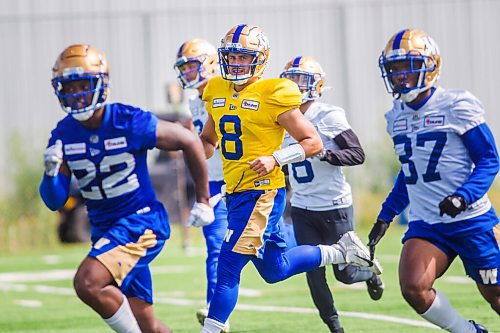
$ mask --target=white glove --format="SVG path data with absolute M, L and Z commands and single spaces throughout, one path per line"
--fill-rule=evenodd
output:
M 226 194 L 227 196 L 226 189 L 226 184 L 223 184 L 221 187 L 221 192 L 222 198 L 221 198 L 225 205 L 226 201 Z
M 48 176 L 53 177 L 57 176 L 62 163 L 63 159 L 62 141 L 58 139 L 55 144 L 49 147 L 45 150 L 44 157 L 45 174 Z
M 188 218 L 185 224 L 187 226 L 201 227 L 206 226 L 214 222 L 215 218 L 213 208 L 203 203 L 195 202 Z

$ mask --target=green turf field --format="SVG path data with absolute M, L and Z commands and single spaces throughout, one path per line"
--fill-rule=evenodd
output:
M 94 312 L 77 299 L 72 288 L 72 274 L 87 251 L 87 246 L 77 245 L 61 247 L 56 250 L 49 250 L 0 256 L 0 332 L 69 332 L 112 332 Z M 315 310 L 309 294 L 304 274 L 274 285 L 268 285 L 259 276 L 251 263 L 244 270 L 241 284 L 242 290 L 237 307 L 230 319 L 232 332 L 328 332 Z M 401 247 L 399 242 L 403 229 L 396 226 L 391 228 L 378 249 L 379 258 L 385 269 L 383 276 L 386 284 L 386 290 L 382 299 L 376 302 L 369 299 L 364 283 L 348 287 L 335 282 L 331 270 L 328 277 L 346 332 L 406 332 L 410 333 L 425 332 L 440 332 L 431 327 L 410 309 L 400 295 L 397 277 L 398 255 Z M 180 230 L 174 229 L 172 238 L 152 266 L 155 289 L 155 306 L 157 315 L 177 333 L 188 332 L 199 332 L 200 327 L 195 318 L 195 311 L 203 305 L 205 296 L 204 247 L 200 231 L 193 229 L 194 249 L 189 256 L 180 248 Z M 465 279 L 462 266 L 457 261 L 437 284 L 437 288 L 446 293 L 458 311 L 468 318 L 484 324 L 492 332 L 500 332 L 500 319 L 480 296 L 470 279 Z M 366 239 L 367 230 L 358 231 L 362 239 Z

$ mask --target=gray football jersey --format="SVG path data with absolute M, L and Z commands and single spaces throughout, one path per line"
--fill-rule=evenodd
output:
M 289 173 L 289 179 L 293 192 L 291 199 L 291 205 L 295 207 L 316 211 L 323 211 L 341 208 L 352 205 L 351 187 L 347 182 L 340 166 L 335 166 L 313 157 L 314 158 L 308 158 L 301 162 L 293 163 L 287 166 Z M 337 135 L 351 128 L 347 121 L 344 110 L 340 108 L 322 103 L 314 102 L 305 113 L 305 117 L 313 124 L 322 139 L 325 149 L 334 151 L 340 149 L 333 140 Z M 283 147 L 288 146 L 297 142 L 286 133 Z
M 438 87 L 431 97 L 421 108 L 416 111 L 397 100 L 394 101 L 393 108 L 384 115 L 387 121 L 387 131 L 393 140 L 395 153 L 399 157 L 405 177 L 410 203 L 409 221 L 422 220 L 430 224 L 439 223 L 447 223 L 470 218 L 483 214 L 490 209 L 491 203 L 486 195 L 474 203 L 470 204 L 467 210 L 455 218 L 448 216 L 439 216 L 439 202 L 445 197 L 455 192 L 457 188 L 466 182 L 473 169 L 473 163 L 470 158 L 467 150 L 460 137 L 469 130 L 485 122 L 483 105 L 470 93 L 462 90 L 447 90 Z
M 188 102 L 189 108 L 192 116 L 192 120 L 197 133 L 200 134 L 202 130 L 204 125 L 208 119 L 208 114 L 205 108 L 205 103 L 197 96 L 191 96 Z M 208 171 L 208 175 L 209 181 L 223 181 L 222 161 L 219 149 L 217 149 L 211 158 L 207 160 Z

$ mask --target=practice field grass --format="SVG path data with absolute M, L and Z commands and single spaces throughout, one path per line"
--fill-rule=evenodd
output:
M 78 300 L 72 289 L 72 277 L 76 268 L 88 249 L 86 245 L 74 245 L 51 250 L 5 255 L 0 255 L 0 332 L 14 332 L 19 333 L 36 332 L 55 333 L 112 332 L 94 312 Z M 398 257 L 401 246 L 399 241 L 404 229 L 393 225 L 377 250 L 379 258 L 385 269 L 383 276 L 386 284 L 386 290 L 382 299 L 376 302 L 369 299 L 364 283 L 346 286 L 334 281 L 332 271 L 328 271 L 328 278 L 346 332 L 406 332 L 410 333 L 425 332 L 439 332 L 412 311 L 400 296 L 397 274 Z M 237 307 L 230 319 L 232 332 L 329 332 L 315 311 L 303 274 L 274 285 L 268 285 L 261 279 L 253 266 L 249 263 L 243 272 L 241 285 L 242 289 Z M 205 292 L 204 243 L 198 230 L 193 230 L 194 248 L 191 255 L 187 255 L 180 247 L 180 230 L 175 228 L 171 239 L 153 265 L 156 314 L 177 333 L 188 332 L 199 332 L 200 327 L 195 318 L 195 311 L 204 304 Z M 471 280 L 465 277 L 461 264 L 457 261 L 437 284 L 437 288 L 446 293 L 457 310 L 468 318 L 484 324 L 492 332 L 500 332 L 500 319 L 480 296 Z M 358 232 L 362 239 L 367 239 L 365 229 Z

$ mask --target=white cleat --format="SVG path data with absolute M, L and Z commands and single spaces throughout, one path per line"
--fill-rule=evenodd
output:
M 370 270 L 374 272 L 377 275 L 381 275 L 383 272 L 383 268 L 379 261 L 375 258 L 372 262 L 373 264 L 374 265 L 370 266 Z
M 196 313 L 196 316 L 200 325 L 204 325 L 205 318 L 207 318 L 208 314 L 208 308 L 206 307 L 202 307 L 204 308 L 200 308 Z M 220 331 L 224 333 L 229 333 L 230 331 L 230 327 L 229 322 L 226 322 L 224 328 Z
M 362 242 L 359 238 L 354 231 L 350 231 L 342 235 L 342 236 L 336 245 L 338 245 L 344 257 L 347 264 L 351 264 L 362 267 L 368 267 L 373 270 L 374 264 L 370 258 L 370 254 L 368 249 Z M 378 264 L 379 269 L 380 268 L 380 264 Z

